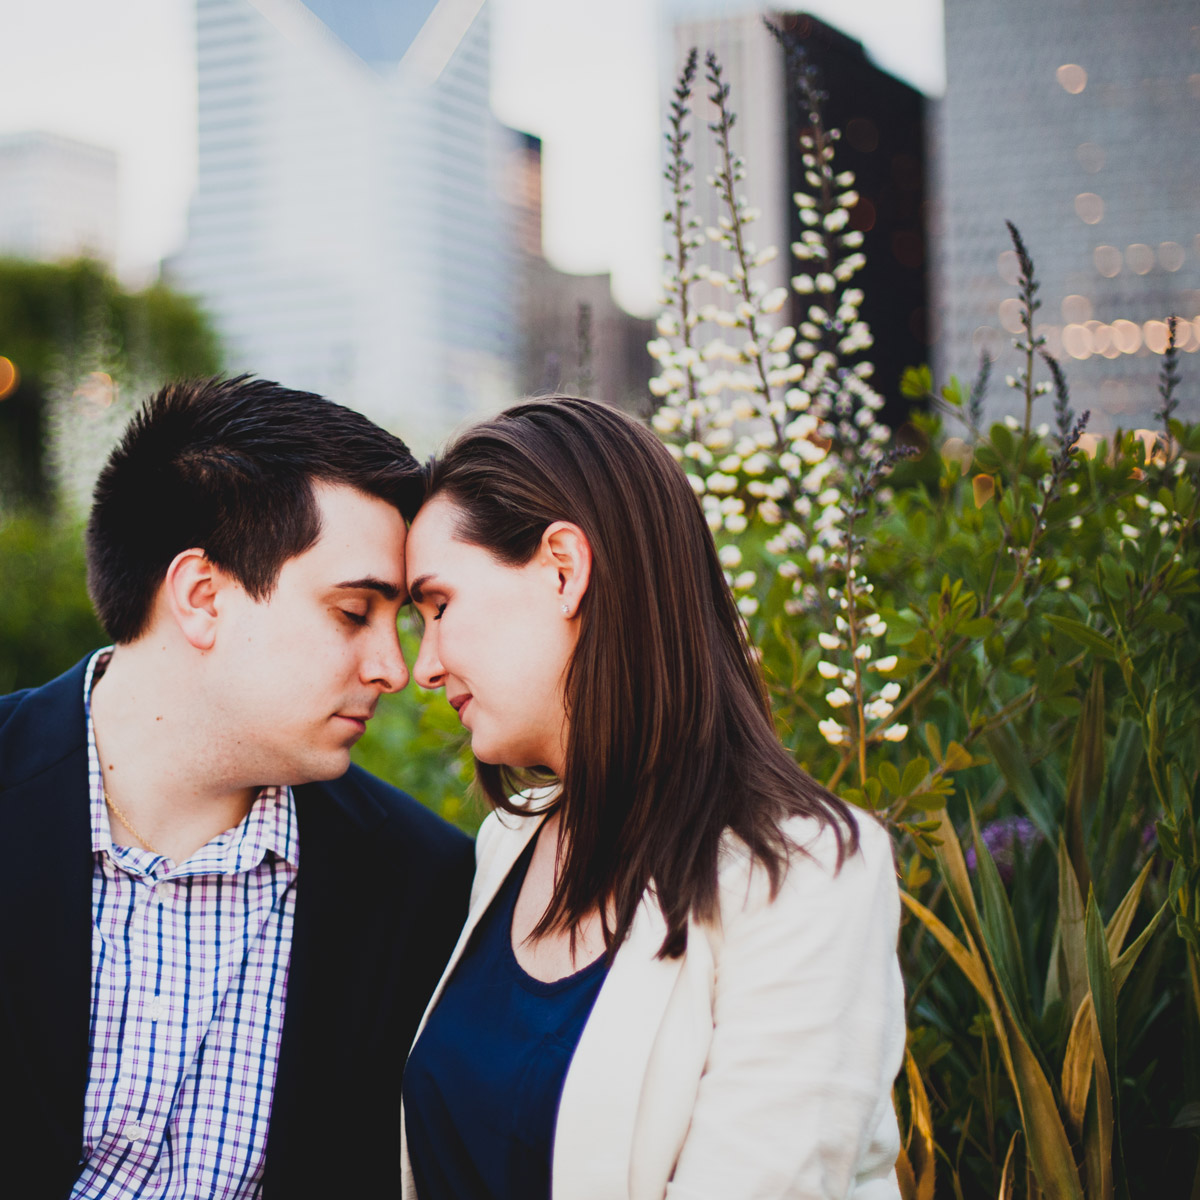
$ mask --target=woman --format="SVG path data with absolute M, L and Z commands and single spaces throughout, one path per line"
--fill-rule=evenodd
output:
M 903 995 L 895 949 L 899 906 L 889 835 L 871 819 L 851 812 L 799 770 L 775 736 L 762 685 L 696 498 L 679 466 L 649 432 L 619 412 L 586 400 L 558 398 L 523 403 L 463 434 L 430 469 L 426 498 L 408 534 L 408 585 L 425 627 L 414 676 L 424 688 L 443 688 L 470 734 L 480 783 L 495 811 L 483 822 L 469 920 L 427 1013 L 404 1075 L 404 1197 L 425 1200 L 636 1200 L 899 1196 L 893 1169 L 899 1143 L 890 1090 L 904 1050 Z

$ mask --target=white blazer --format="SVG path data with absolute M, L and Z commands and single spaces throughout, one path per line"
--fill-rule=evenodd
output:
M 811 857 L 796 856 L 774 901 L 763 869 L 750 870 L 745 845 L 730 834 L 721 853 L 719 925 L 691 923 L 683 958 L 657 959 L 667 927 L 653 896 L 645 896 L 627 939 L 614 958 L 567 1072 L 553 1135 L 552 1200 L 899 1200 L 894 1166 L 900 1145 L 891 1092 L 905 1045 L 904 996 L 896 950 L 899 901 L 890 837 L 869 815 L 858 814 L 861 849 L 835 873 L 836 839 L 809 819 L 795 819 L 785 828 Z M 476 874 L 467 923 L 421 1023 L 422 1030 L 475 927 L 541 821 L 492 813 L 479 831 Z M 403 1200 L 418 1200 L 407 1148 L 402 1139 Z

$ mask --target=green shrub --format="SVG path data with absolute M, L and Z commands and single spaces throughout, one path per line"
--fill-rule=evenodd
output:
M 0 522 L 0 694 L 45 683 L 107 641 L 92 612 L 86 590 L 82 532 L 77 526 L 62 526 L 42 517 L 22 517 Z
M 908 989 L 909 1051 L 896 1096 L 906 1140 L 898 1171 L 905 1197 L 1183 1195 L 1196 1176 L 1200 1101 L 1200 855 L 1197 850 L 1200 791 L 1200 429 L 1174 419 L 1179 375 L 1173 335 L 1162 364 L 1159 428 L 1096 441 L 1071 409 L 1067 380 L 1034 331 L 1039 294 L 1032 261 L 1015 229 L 1023 323 L 1009 380 L 1017 413 L 982 429 L 991 360 L 969 390 L 954 380 L 935 393 L 928 369 L 910 371 L 904 388 L 930 411 L 915 413 L 904 445 L 885 451 L 854 276 L 864 261 L 847 213 L 857 201 L 852 176 L 836 169 L 837 132 L 824 129 L 812 69 L 799 62 L 806 189 L 795 197 L 806 234 L 793 247 L 796 324 L 787 323 L 785 298 L 759 279 L 773 252 L 750 241 L 755 211 L 738 190 L 745 170 L 733 144 L 729 90 L 714 56 L 706 58 L 720 223 L 707 229 L 691 210 L 690 116 L 697 61 L 693 53 L 676 88 L 668 129 L 671 243 L 652 390 L 661 405 L 651 422 L 689 473 L 762 660 L 782 736 L 808 771 L 894 830 L 906 911 L 900 953 Z M 952 439 L 942 427 L 948 413 L 962 423 Z

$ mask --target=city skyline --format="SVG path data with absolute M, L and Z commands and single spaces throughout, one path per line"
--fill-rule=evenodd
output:
M 602 12 L 577 0 L 490 0 L 494 34 L 492 107 L 501 121 L 541 137 L 545 150 L 545 242 L 547 255 L 559 268 L 576 273 L 612 272 L 616 297 L 629 309 L 646 313 L 654 308 L 658 270 L 662 102 L 673 72 L 669 22 L 680 15 L 752 8 L 723 0 L 613 0 Z M 196 175 L 196 77 L 190 0 L 47 0 L 36 6 L 0 0 L 6 35 L 6 70 L 0 81 L 0 133 L 39 128 L 112 148 L 120 155 L 122 210 L 117 264 L 124 277 L 136 283 L 154 276 L 159 261 L 180 249 Z M 859 37 L 882 65 L 927 91 L 937 91 L 941 77 L 941 1 L 816 0 L 801 7 Z

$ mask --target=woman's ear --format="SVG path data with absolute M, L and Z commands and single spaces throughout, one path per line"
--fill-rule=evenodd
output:
M 177 555 L 168 567 L 161 592 L 162 598 L 185 639 L 198 650 L 211 650 L 216 640 L 218 616 L 218 594 L 228 581 L 222 572 L 211 563 L 202 550 L 193 547 Z
M 543 534 L 539 556 L 543 564 L 554 569 L 557 580 L 557 601 L 564 617 L 570 619 L 575 616 L 589 585 L 592 560 L 591 547 L 585 534 L 577 525 L 564 521 L 557 521 L 550 524 Z

